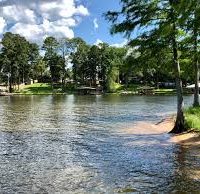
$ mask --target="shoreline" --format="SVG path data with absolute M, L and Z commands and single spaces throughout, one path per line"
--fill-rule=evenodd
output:
M 139 122 L 134 126 L 130 128 L 126 129 L 125 128 L 126 133 L 134 135 L 169 135 L 169 139 L 168 142 L 171 143 L 179 145 L 188 146 L 200 146 L 200 133 L 196 132 L 193 130 L 192 129 L 180 134 L 169 134 L 170 130 L 173 128 L 174 124 L 174 117 L 172 116 L 170 117 L 168 117 L 156 123 L 148 122 Z
M 81 96 L 85 96 L 89 95 L 87 96 L 103 95 L 113 95 L 130 96 L 153 96 L 151 97 L 156 96 L 173 96 L 177 95 L 173 93 L 169 93 L 155 94 L 146 94 L 130 93 L 121 93 L 115 92 L 113 93 L 105 92 L 101 94 L 90 94 L 84 95 L 84 94 Z M 76 93 L 78 92 L 70 91 L 68 92 L 60 92 L 56 93 L 50 92 L 44 93 L 46 92 L 42 93 L 44 92 L 39 93 L 35 92 L 31 93 L 27 92 L 28 93 L 19 92 L 15 92 L 10 94 L 17 96 L 18 95 L 67 95 L 71 94 L 76 95 L 81 95 Z M 193 94 L 184 94 L 185 96 L 189 96 Z

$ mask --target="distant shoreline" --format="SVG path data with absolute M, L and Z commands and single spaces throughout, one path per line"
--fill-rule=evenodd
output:
M 69 85 L 67 86 L 63 89 L 61 85 L 58 85 L 53 88 L 52 87 L 50 83 L 33 83 L 35 84 L 27 85 L 21 85 L 17 91 L 17 89 L 13 91 L 13 94 L 16 95 L 60 95 L 71 94 L 75 94 L 79 93 L 74 85 Z M 101 94 L 106 94 L 104 95 L 110 94 L 125 95 L 144 96 L 167 96 L 176 95 L 176 90 L 174 89 L 157 89 L 150 87 L 136 87 L 136 86 L 132 88 L 123 88 L 115 89 L 117 90 L 111 92 L 107 91 L 102 91 Z M 191 95 L 191 93 L 187 91 L 184 91 L 184 95 Z M 84 94 L 85 93 L 81 94 L 84 95 Z M 95 94 L 90 94 L 93 95 Z

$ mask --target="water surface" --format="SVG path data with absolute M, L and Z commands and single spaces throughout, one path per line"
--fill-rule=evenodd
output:
M 118 96 L 114 95 L 102 96 L 79 96 L 68 95 L 64 96 L 24 96 L 2 97 L 0 99 L 0 193 L 107 193 L 132 192 L 140 193 L 151 192 L 173 193 L 184 192 L 196 192 L 200 191 L 200 152 L 198 147 L 188 147 L 169 143 L 169 134 L 164 134 L 159 135 L 153 134 L 140 135 L 138 134 L 127 134 L 124 129 L 135 125 L 139 121 L 148 121 L 157 122 L 176 111 L 176 97 L 170 96 L 159 97 L 131 96 Z M 192 97 L 185 97 L 186 106 L 192 102 Z

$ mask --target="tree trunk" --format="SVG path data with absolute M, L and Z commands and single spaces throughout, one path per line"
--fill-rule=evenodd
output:
M 12 93 L 12 79 L 10 75 L 9 82 L 9 93 Z
M 63 74 L 62 81 L 62 90 L 64 93 L 65 89 L 65 81 L 66 73 L 65 66 L 66 62 L 65 55 L 65 50 L 63 47 L 63 54 L 62 58 L 63 56 L 64 65 L 62 69 L 62 76 Z
M 156 89 L 159 89 L 159 75 L 160 67 L 159 69 L 160 61 L 160 56 L 157 55 L 156 58 L 157 56 L 157 63 L 156 76 L 156 81 L 155 79 L 156 83 Z
M 200 105 L 199 92 L 199 71 L 198 56 L 198 35 L 196 27 L 196 22 L 194 25 L 194 62 L 195 78 L 195 83 L 194 98 L 193 106 L 196 107 L 198 107 Z
M 76 64 L 74 64 L 73 69 L 73 77 L 75 85 L 77 85 L 77 68 Z
M 10 64 L 9 71 L 10 69 L 9 73 L 8 82 L 9 82 L 8 86 L 9 84 L 9 93 L 12 93 L 12 84 L 13 78 L 12 80 L 13 75 L 12 72 L 12 68 Z
M 23 67 L 23 74 L 22 77 L 23 75 L 22 81 L 24 85 L 25 83 L 25 76 L 24 69 L 24 65 Z
M 66 86 L 65 79 L 65 75 L 62 79 L 62 91 L 65 91 L 65 84 Z
M 183 110 L 183 96 L 182 83 L 180 75 L 180 68 L 178 56 L 178 48 L 176 38 L 176 25 L 174 21 L 173 23 L 173 29 L 172 42 L 173 54 L 174 72 L 176 79 L 176 83 L 177 101 L 177 113 L 176 120 L 174 128 L 169 132 L 172 133 L 181 133 L 185 131 L 186 130 L 185 125 L 185 120 Z
M 18 90 L 19 92 L 20 84 L 20 77 L 18 77 Z

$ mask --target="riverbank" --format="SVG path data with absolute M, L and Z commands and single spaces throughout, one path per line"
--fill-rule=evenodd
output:
M 63 89 L 61 85 L 57 85 L 52 88 L 51 84 L 45 83 L 35 83 L 31 85 L 24 85 L 20 86 L 19 90 L 16 90 L 14 94 L 17 95 L 50 95 L 55 94 L 59 95 L 66 94 L 71 94 L 76 92 L 73 84 L 69 84 Z M 153 89 L 148 93 L 141 93 L 141 88 L 144 86 L 138 85 L 131 85 L 127 87 L 122 86 L 118 87 L 115 91 L 111 92 L 112 94 L 125 95 L 158 95 L 162 96 L 169 95 L 175 95 L 176 93 L 175 89 Z M 188 94 L 186 91 L 184 94 Z
M 126 133 L 136 135 L 157 135 L 168 134 L 167 142 L 170 143 L 181 144 L 179 145 L 193 146 L 195 145 L 200 146 L 200 133 L 193 130 L 187 130 L 189 131 L 181 134 L 173 135 L 174 134 L 169 134 L 167 133 L 173 128 L 174 124 L 174 119 L 173 117 L 169 117 L 163 120 L 158 123 L 144 122 L 140 122 L 136 125 L 130 128 L 126 129 L 125 128 Z
M 33 83 L 35 84 L 27 85 L 20 86 L 19 90 L 16 90 L 14 94 L 17 95 L 54 95 L 52 94 L 61 95 L 66 94 L 66 92 L 62 90 L 61 86 L 55 86 L 53 89 L 51 85 L 52 84 L 44 83 Z

